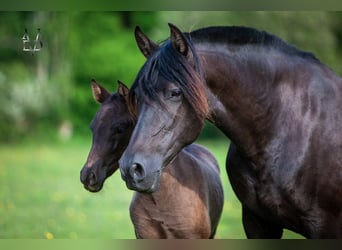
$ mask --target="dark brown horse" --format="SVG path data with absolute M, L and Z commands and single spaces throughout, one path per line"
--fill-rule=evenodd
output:
M 134 226 L 137 238 L 213 238 L 221 215 L 223 204 L 223 191 L 217 162 L 213 155 L 206 149 L 196 144 L 191 144 L 183 149 L 167 167 L 160 174 L 160 185 L 157 191 L 153 193 L 135 193 L 130 206 L 130 216 Z M 117 93 L 111 94 L 96 82 L 92 81 L 93 96 L 101 106 L 91 124 L 91 128 L 93 136 L 93 143 L 86 163 L 81 172 L 81 181 L 86 189 L 92 192 L 100 191 L 106 178 L 115 172 L 118 168 L 118 160 L 127 145 L 135 124 L 135 119 L 128 111 L 126 100 L 128 93 L 128 88 L 120 82 Z
M 198 137 L 206 118 L 220 129 L 232 142 L 227 159 L 226 169 L 232 186 L 242 204 L 244 229 L 248 238 L 281 238 L 284 227 L 310 238 L 342 238 L 342 232 L 342 81 L 331 69 L 323 64 L 312 54 L 300 50 L 271 34 L 246 27 L 208 27 L 184 34 L 176 27 L 170 24 L 171 37 L 160 46 L 152 42 L 138 27 L 135 34 L 139 48 L 148 59 L 139 72 L 130 92 L 130 103 L 140 109 L 137 123 L 129 144 L 120 160 L 120 166 L 123 178 L 130 187 L 136 190 L 150 190 L 155 188 L 161 169 L 172 161 L 179 151 Z M 135 174 L 136 170 L 139 177 L 138 182 Z

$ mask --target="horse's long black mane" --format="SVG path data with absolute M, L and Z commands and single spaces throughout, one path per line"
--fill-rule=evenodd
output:
M 196 30 L 189 33 L 183 33 L 193 57 L 190 63 L 187 58 L 176 51 L 171 44 L 170 40 L 166 40 L 152 56 L 147 61 L 139 72 L 130 92 L 130 110 L 135 109 L 135 105 L 140 96 L 146 100 L 155 100 L 162 104 L 162 101 L 157 94 L 163 86 L 160 86 L 160 79 L 176 83 L 182 90 L 185 97 L 200 117 L 208 116 L 208 106 L 207 101 L 204 96 L 205 88 L 203 79 L 204 79 L 203 71 L 194 46 L 198 43 L 237 45 L 252 45 L 275 48 L 284 53 L 290 55 L 295 55 L 316 62 L 320 61 L 311 53 L 300 50 L 294 46 L 287 43 L 276 36 L 263 31 L 252 28 L 236 26 L 214 26 Z
M 292 55 L 296 55 L 300 56 L 304 58 L 311 59 L 315 61 L 319 61 L 313 54 L 309 52 L 303 51 L 281 39 L 280 38 L 265 31 L 261 31 L 253 28 L 240 26 L 211 26 L 213 27 L 202 28 L 189 33 L 192 40 L 203 42 L 214 43 L 212 44 L 218 43 L 230 45 L 258 45 L 268 47 L 272 47 L 277 49 L 285 53 Z

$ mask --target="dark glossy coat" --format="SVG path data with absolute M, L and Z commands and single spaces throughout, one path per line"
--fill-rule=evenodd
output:
M 200 134 L 206 118 L 222 131 L 232 142 L 227 159 L 227 171 L 231 185 L 242 204 L 243 224 L 248 238 L 280 238 L 284 227 L 309 238 L 342 238 L 342 232 L 342 80 L 331 69 L 319 61 L 313 54 L 302 51 L 286 43 L 277 37 L 262 31 L 244 27 L 210 27 L 183 34 L 175 25 L 169 24 L 171 35 L 161 46 L 157 46 L 137 27 L 136 32 L 137 44 L 145 56 L 149 55 L 148 59 L 139 72 L 131 90 L 130 101 L 132 106 L 137 106 L 140 111 L 136 126 L 128 146 L 120 161 L 123 177 L 128 185 L 137 190 L 149 190 L 158 179 L 157 172 L 171 161 L 183 147 L 193 142 Z M 133 164 L 144 170 L 144 175 L 138 183 L 130 173 Z M 156 152 L 151 158 L 147 152 Z

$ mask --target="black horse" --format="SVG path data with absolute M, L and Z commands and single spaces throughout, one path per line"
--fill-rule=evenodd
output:
M 193 142 L 199 136 L 206 118 L 222 131 L 232 142 L 227 159 L 227 172 L 232 186 L 243 207 L 243 223 L 246 234 L 249 238 L 281 238 L 284 227 L 310 238 L 342 238 L 342 232 L 342 81 L 331 69 L 319 61 L 313 54 L 302 51 L 269 33 L 246 27 L 208 27 L 184 34 L 174 25 L 169 24 L 171 33 L 170 38 L 160 46 L 153 42 L 137 28 L 135 34 L 139 48 L 148 59 L 139 72 L 130 92 L 130 104 L 139 108 L 138 121 L 127 148 L 119 162 L 123 178 L 129 187 L 138 190 L 150 190 L 152 185 L 159 177 L 157 173 L 174 158 L 183 147 Z M 133 173 L 138 171 L 139 181 Z
M 191 144 L 180 151 L 172 163 L 170 163 L 160 175 L 160 184 L 157 191 L 152 193 L 143 193 L 135 192 L 130 207 L 130 217 L 134 226 L 136 238 L 214 238 L 222 211 L 224 199 L 218 164 L 214 156 L 205 148 L 197 144 Z M 116 93 L 111 94 L 93 79 L 92 88 L 94 98 L 101 105 L 91 124 L 93 143 L 86 162 L 80 173 L 80 179 L 86 189 L 92 192 L 97 192 L 101 190 L 106 179 L 118 169 L 118 161 L 127 145 L 135 124 L 135 117 L 129 112 L 126 100 L 129 92 L 128 88 L 120 82 Z

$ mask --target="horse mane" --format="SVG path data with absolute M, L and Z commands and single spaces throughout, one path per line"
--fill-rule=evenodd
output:
M 192 40 L 199 42 L 220 43 L 230 45 L 256 45 L 275 48 L 281 51 L 286 54 L 300 56 L 300 57 L 319 62 L 315 55 L 309 52 L 303 51 L 292 45 L 286 42 L 280 38 L 265 31 L 261 31 L 253 28 L 240 26 L 213 26 L 199 29 L 189 33 Z
M 139 72 L 131 88 L 129 99 L 130 111 L 131 112 L 136 114 L 137 106 L 141 97 L 148 101 L 154 100 L 163 106 L 163 102 L 157 94 L 161 87 L 158 79 L 162 78 L 167 81 L 175 83 L 180 87 L 185 98 L 201 120 L 209 116 L 209 110 L 205 90 L 206 92 L 203 70 L 202 72 L 202 67 L 188 35 L 185 34 L 185 38 L 193 55 L 191 62 L 185 57 L 174 49 L 169 40 L 166 40 L 154 54 L 148 59 Z M 139 97 L 137 93 L 142 96 Z
M 287 43 L 278 37 L 269 33 L 252 28 L 239 26 L 214 26 L 203 28 L 187 33 L 183 33 L 193 57 L 192 62 L 175 50 L 168 39 L 163 42 L 158 50 L 148 59 L 139 72 L 131 88 L 129 99 L 129 103 L 130 111 L 136 115 L 139 98 L 146 100 L 156 100 L 162 105 L 163 103 L 157 94 L 161 87 L 158 82 L 159 76 L 165 80 L 176 83 L 181 89 L 185 98 L 196 112 L 199 118 L 209 118 L 209 110 L 205 92 L 206 91 L 204 79 L 204 75 L 200 61 L 194 48 L 194 44 L 201 43 L 205 43 L 235 45 L 251 45 L 276 48 L 286 54 L 295 55 L 317 62 L 320 61 L 311 53 L 302 51 L 294 46 Z M 137 93 L 142 96 L 139 97 Z

